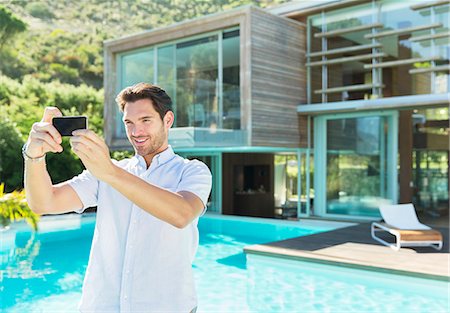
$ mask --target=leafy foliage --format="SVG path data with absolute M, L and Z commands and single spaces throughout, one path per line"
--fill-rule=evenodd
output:
M 18 221 L 25 219 L 30 226 L 36 231 L 38 230 L 38 224 L 39 216 L 34 213 L 28 206 L 26 202 L 25 190 L 19 191 L 15 191 L 11 193 L 4 193 L 4 185 L 0 183 L 0 226 L 7 227 L 11 222 Z
M 45 106 L 56 106 L 66 115 L 86 115 L 89 119 L 89 128 L 101 136 L 103 132 L 103 92 L 84 85 L 78 87 L 58 82 L 44 83 L 30 76 L 25 77 L 22 83 L 0 75 L 0 108 L 2 115 L 7 118 L 0 121 L 0 179 L 5 182 L 6 190 L 10 191 L 22 187 L 23 175 L 23 163 L 21 155 L 21 147 L 26 139 L 34 122 L 40 122 Z M 71 150 L 68 139 L 64 139 L 62 144 L 64 151 L 58 154 L 48 153 L 47 160 L 49 173 L 55 183 L 67 180 L 83 170 L 83 165 Z
M 21 155 L 21 148 L 24 142 L 21 135 L 17 129 L 15 124 L 8 119 L 1 119 L 0 122 L 0 181 L 3 181 L 6 185 L 8 190 L 12 190 L 18 187 L 22 186 L 23 176 L 23 163 Z
M 34 17 L 40 18 L 43 19 L 50 19 L 54 17 L 54 15 L 46 4 L 41 2 L 30 2 L 26 5 L 25 9 L 29 12 L 28 13 Z
M 20 19 L 13 15 L 11 11 L 5 8 L 0 6 L 0 50 L 6 42 L 17 34 L 26 30 L 26 24 Z

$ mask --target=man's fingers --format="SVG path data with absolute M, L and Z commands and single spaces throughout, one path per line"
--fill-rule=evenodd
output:
M 89 156 L 89 152 L 87 152 L 87 147 L 80 143 L 76 143 L 72 144 L 71 142 L 72 148 L 72 149 L 77 156 L 79 156 L 83 163 L 84 163 L 90 159 Z
M 63 151 L 62 146 L 60 149 L 56 149 L 54 148 L 46 142 L 44 140 L 43 145 L 44 147 L 44 151 L 56 153 L 61 152 Z
M 45 155 L 48 152 L 52 152 L 56 153 L 61 151 L 58 151 L 53 148 L 53 147 L 44 140 L 40 139 L 35 139 L 35 140 L 37 144 L 41 145 L 42 149 L 42 151 Z
M 50 147 L 49 151 L 58 152 L 62 152 L 62 146 L 54 140 L 54 139 L 49 133 L 43 132 L 32 132 L 31 135 L 32 140 L 38 140 L 44 142 Z
M 63 116 L 60 110 L 56 107 L 46 107 L 44 113 L 42 120 L 42 122 L 44 122 L 51 123 L 54 116 L 55 117 L 61 117 Z
M 91 130 L 85 129 L 79 129 L 81 130 L 76 130 L 71 134 L 76 137 L 79 136 L 81 136 L 87 138 L 93 142 L 101 147 L 105 146 L 103 139 L 102 139 Z
M 32 130 L 33 130 L 38 133 L 42 133 L 45 132 L 50 134 L 53 138 L 55 142 L 59 144 L 60 143 L 62 142 L 62 137 L 53 125 L 45 122 L 40 122 L 42 123 L 37 123 L 33 124 Z
M 98 149 L 95 144 L 88 140 L 89 139 L 82 138 L 78 138 L 72 137 L 70 141 L 71 146 L 74 151 L 80 151 L 86 155 L 90 158 L 91 158 L 93 151 L 93 150 Z
M 74 136 L 72 137 L 71 137 L 70 141 L 72 145 L 77 144 L 81 144 L 87 147 L 90 151 L 86 151 L 88 152 L 99 149 L 99 146 L 94 142 L 88 138 L 79 136 Z

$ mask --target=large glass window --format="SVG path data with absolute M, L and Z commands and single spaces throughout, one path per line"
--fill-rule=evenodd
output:
M 158 75 L 157 78 L 157 82 L 166 92 L 171 98 L 173 102 L 173 105 L 176 106 L 177 100 L 175 91 L 176 89 L 175 83 L 176 81 L 176 75 L 175 52 L 175 45 L 169 45 L 167 46 L 159 47 L 157 50 L 157 71 Z M 176 107 L 174 106 L 174 111 L 176 111 Z
M 210 36 L 198 39 L 180 43 L 176 45 L 176 89 L 177 105 L 176 112 L 177 120 L 176 127 L 194 126 L 197 127 L 217 127 L 219 108 L 218 89 L 219 85 L 218 78 L 218 43 L 217 36 Z
M 274 189 L 275 211 L 275 216 L 282 218 L 294 218 L 298 217 L 297 206 L 299 200 L 298 191 L 298 164 L 297 155 L 275 155 L 274 162 Z
M 387 202 L 386 148 L 387 138 L 387 118 L 379 116 L 327 120 L 327 127 L 326 192 L 327 206 L 327 213 L 332 214 L 360 216 L 379 216 L 378 207 L 380 203 Z
M 274 189 L 275 211 L 275 217 L 280 218 L 297 218 L 301 215 L 308 215 L 312 213 L 312 208 L 314 196 L 314 191 L 311 187 L 313 182 L 313 160 L 312 156 L 308 156 L 307 151 L 303 151 L 299 153 L 300 159 L 298 158 L 298 154 L 276 154 L 274 160 Z M 300 212 L 298 212 L 298 203 L 300 203 Z
M 120 66 L 119 75 L 120 75 L 119 82 L 119 91 L 126 87 L 133 85 L 140 82 L 154 82 L 154 49 L 142 49 L 134 52 L 121 55 L 119 61 Z M 122 120 L 122 114 L 117 111 L 116 118 L 117 124 L 116 133 L 117 137 L 125 137 L 125 129 Z
M 413 202 L 420 213 L 434 217 L 447 215 L 449 207 L 449 107 L 442 107 L 432 109 L 414 110 L 413 116 L 413 149 L 412 153 L 413 165 Z
M 383 96 L 398 96 L 418 94 L 427 94 L 431 93 L 431 81 L 432 73 L 430 72 L 411 74 L 409 71 L 415 68 L 422 68 L 431 65 L 431 61 L 418 62 L 396 65 L 383 68 L 384 73 L 384 77 L 387 81 L 383 90 Z M 394 62 L 402 60 L 431 58 L 434 55 L 432 49 L 423 45 L 423 42 L 417 42 L 411 41 L 411 37 L 417 37 L 429 34 L 430 29 L 411 31 L 394 35 L 389 35 L 378 38 L 378 40 L 382 45 L 381 50 L 387 55 L 383 58 L 383 62 Z M 423 15 L 420 11 L 410 9 L 410 3 L 390 0 L 386 0 L 382 2 L 381 9 L 380 21 L 383 26 L 379 31 L 380 33 L 391 31 L 413 29 L 419 27 L 423 27 L 431 24 L 430 16 Z
M 310 69 L 308 80 L 310 103 L 317 103 L 409 95 L 439 93 L 444 93 L 450 90 L 449 74 L 450 40 L 448 34 L 450 5 L 436 2 L 435 5 L 424 7 L 410 1 L 383 0 L 333 11 L 326 11 L 308 18 L 309 31 L 308 62 Z
M 231 29 L 209 35 L 201 36 L 176 42 L 118 55 L 118 71 L 120 75 L 119 90 L 141 81 L 155 83 L 162 87 L 172 99 L 175 116 L 174 128 L 181 127 L 194 127 L 211 133 L 211 129 L 241 129 L 240 82 L 240 42 L 239 29 Z M 118 137 L 125 137 L 123 126 L 118 128 Z M 118 122 L 121 117 L 118 112 Z
M 310 17 L 310 41 L 308 63 L 310 67 L 310 76 L 309 81 L 312 103 L 341 101 L 366 98 L 372 94 L 372 79 L 371 70 L 363 66 L 372 62 L 372 55 L 376 53 L 370 39 L 364 36 L 371 32 L 372 18 L 373 11 L 370 3 L 325 13 Z
M 153 49 L 146 49 L 135 52 L 126 54 L 122 56 L 121 61 L 121 79 L 120 88 L 124 88 L 131 85 L 135 84 L 139 82 L 152 82 L 154 79 L 154 53 Z
M 239 30 L 232 31 L 223 33 L 223 38 L 222 42 L 223 48 L 223 82 L 222 86 L 223 94 L 223 121 L 222 126 L 226 129 L 240 129 L 241 121 L 240 90 L 240 51 L 239 47 L 240 45 Z

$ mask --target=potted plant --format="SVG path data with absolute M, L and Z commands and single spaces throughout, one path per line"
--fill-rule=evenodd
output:
M 39 216 L 32 211 L 28 206 L 26 201 L 25 190 L 19 191 L 14 191 L 10 193 L 4 193 L 4 184 L 0 184 L 0 230 L 4 230 L 9 228 L 9 226 L 12 222 L 17 221 L 24 219 L 36 232 L 38 228 L 38 224 Z

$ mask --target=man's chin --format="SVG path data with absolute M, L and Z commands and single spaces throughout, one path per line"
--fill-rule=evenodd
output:
M 152 153 L 153 153 L 154 150 L 150 149 L 147 147 L 138 147 L 134 146 L 134 149 L 136 154 L 141 156 L 144 157 Z
M 136 154 L 142 156 L 144 156 L 148 154 L 144 149 L 139 149 L 135 147 L 134 149 Z

